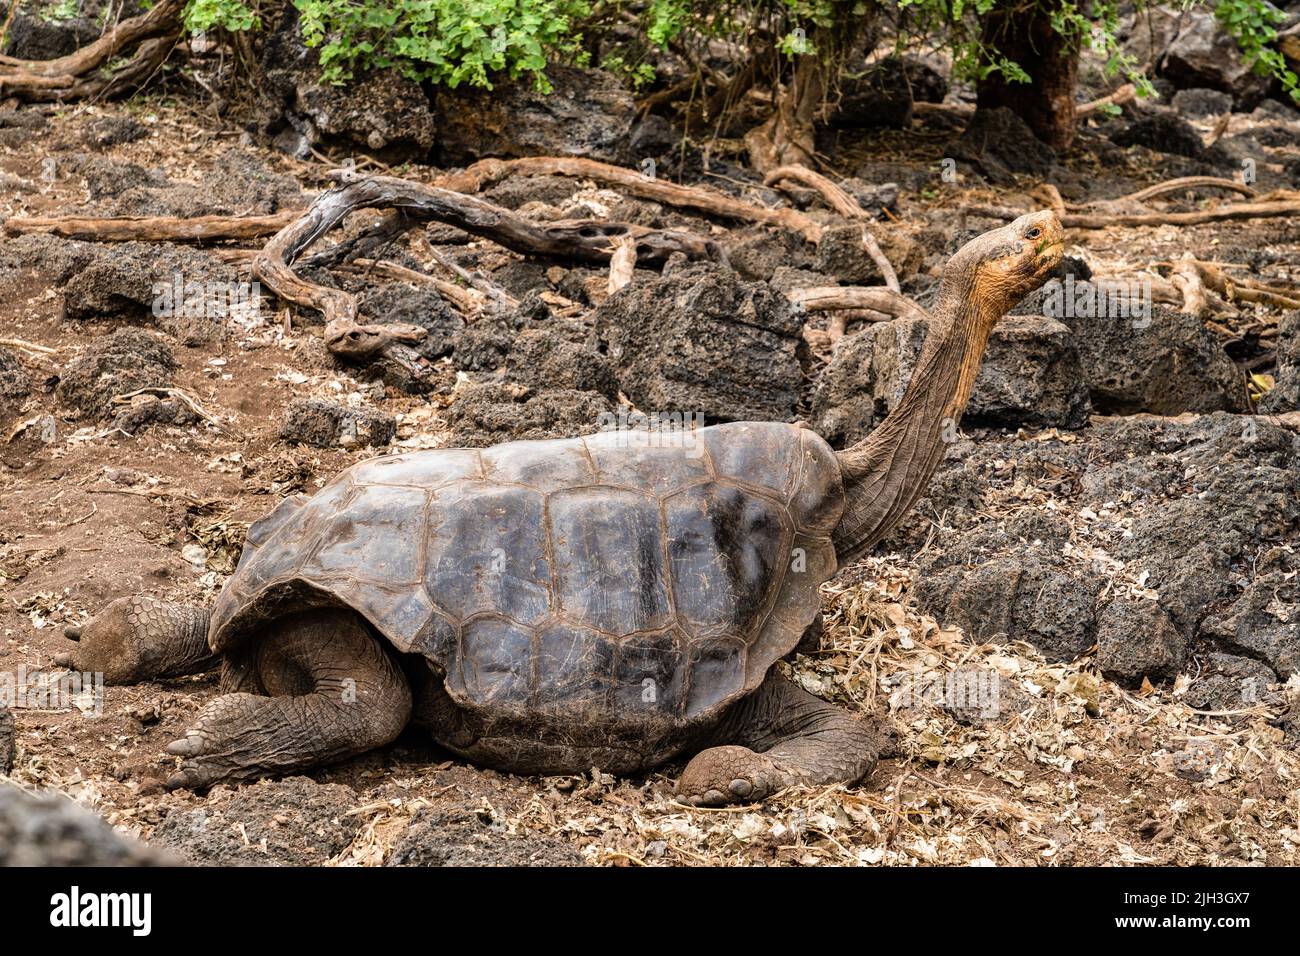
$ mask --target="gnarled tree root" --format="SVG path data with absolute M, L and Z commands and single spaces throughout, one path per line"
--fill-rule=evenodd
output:
M 47 102 L 98 97 L 134 88 L 148 79 L 166 58 L 179 36 L 185 0 L 160 0 L 149 11 L 121 22 L 95 41 L 69 55 L 50 60 L 25 60 L 0 55 L 0 96 L 14 96 L 27 101 Z M 126 64 L 111 70 L 104 69 L 110 61 L 134 46 L 137 51 Z
M 439 181 L 442 187 L 462 193 L 476 193 L 512 175 L 555 175 L 589 179 L 618 188 L 629 195 L 739 221 L 777 226 L 801 234 L 808 242 L 819 243 L 823 228 L 809 217 L 793 209 L 773 209 L 746 202 L 706 187 L 680 185 L 644 175 L 637 171 L 592 160 L 572 157 L 531 157 L 512 160 L 484 159 Z
M 319 196 L 304 215 L 277 233 L 253 260 L 253 274 L 281 299 L 321 311 L 326 320 L 325 341 L 331 351 L 354 359 L 374 355 L 392 344 L 417 341 L 425 335 L 421 328 L 401 325 L 367 325 L 359 322 L 357 299 L 346 291 L 316 285 L 297 276 L 290 267 L 307 249 L 354 210 L 369 208 L 397 209 L 410 224 L 436 220 L 495 242 L 518 253 L 585 262 L 608 262 L 615 251 L 615 240 L 626 239 L 634 244 L 639 262 L 663 261 L 676 252 L 693 259 L 717 258 L 718 252 L 713 242 L 688 233 L 653 229 L 621 223 L 589 220 L 534 224 L 481 199 L 445 189 L 393 178 L 375 176 L 348 182 Z

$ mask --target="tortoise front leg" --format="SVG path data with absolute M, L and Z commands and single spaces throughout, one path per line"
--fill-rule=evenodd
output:
M 246 653 L 229 662 L 223 672 L 223 690 L 231 690 L 207 704 L 184 736 L 168 745 L 167 752 L 185 758 L 177 772 L 166 782 L 169 788 L 205 789 L 217 782 L 283 774 L 362 753 L 394 741 L 408 722 L 413 704 L 407 678 L 354 612 L 335 609 L 306 612 L 271 623 Z
M 77 644 L 70 651 L 55 655 L 54 664 L 85 672 L 102 673 L 107 684 L 131 684 L 162 677 L 172 677 L 202 672 L 214 666 L 218 660 L 208 647 L 209 612 L 205 609 L 161 601 L 145 595 L 135 595 L 113 601 L 82 627 L 65 627 L 65 636 Z
M 781 789 L 795 785 L 816 786 L 834 783 L 852 784 L 869 772 L 890 741 L 891 731 L 880 721 L 861 719 L 802 690 L 773 669 L 757 691 L 737 704 L 726 716 L 711 738 L 717 745 L 698 753 L 687 765 L 676 787 L 679 799 L 694 806 L 758 801 Z

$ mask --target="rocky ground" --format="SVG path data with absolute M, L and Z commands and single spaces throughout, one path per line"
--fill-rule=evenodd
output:
M 464 765 L 411 731 L 388 749 L 304 776 L 197 794 L 160 788 L 173 760 L 161 751 L 217 691 L 213 675 L 107 690 L 103 707 L 0 709 L 0 766 L 21 788 L 58 790 L 152 848 L 124 847 L 82 820 L 107 854 L 222 864 L 926 864 L 1295 863 L 1300 839 L 1300 555 L 1300 313 L 1246 303 L 1212 323 L 1159 304 L 1147 324 L 1100 316 L 1049 316 L 1037 295 L 998 327 L 966 418 L 928 495 L 883 548 L 826 586 L 823 646 L 784 665 L 807 689 L 857 710 L 892 713 L 901 748 L 858 787 L 788 792 L 761 806 L 697 811 L 672 802 L 673 766 L 644 779 L 512 777 Z M 797 288 L 882 281 L 859 245 L 860 226 L 837 218 L 810 192 L 763 188 L 738 162 L 739 144 L 722 138 L 683 149 L 659 117 L 642 120 L 618 85 L 578 72 L 557 77 L 558 101 L 508 89 L 487 103 L 434 100 L 393 83 L 347 102 L 286 67 L 252 132 L 186 98 L 142 97 L 116 106 L 0 109 L 0 216 L 265 214 L 305 206 L 338 160 L 361 148 L 396 175 L 431 183 L 444 168 L 488 155 L 571 154 L 657 168 L 770 206 L 797 205 L 828 228 L 820 246 L 769 229 L 705 219 L 575 179 L 515 176 L 484 196 L 539 222 L 586 216 L 689 229 L 716 241 L 726 261 L 638 269 L 630 286 L 609 295 L 606 270 L 524 258 L 439 225 L 423 232 L 437 256 L 485 278 L 516 302 L 462 311 L 433 291 L 358 267 L 308 272 L 359 294 L 372 320 L 420 324 L 429 334 L 400 358 L 347 364 L 324 350 L 318 316 L 266 299 L 258 313 L 214 319 L 154 314 L 157 282 L 248 282 L 246 256 L 167 243 L 99 243 L 28 234 L 0 241 L 0 670 L 49 669 L 64 627 L 128 592 L 207 604 L 235 565 L 247 526 L 288 494 L 313 491 L 345 465 L 384 451 L 588 433 L 620 406 L 701 414 L 706 420 L 806 420 L 838 447 L 868 434 L 902 393 L 926 332 L 924 321 L 852 322 L 838 343 L 787 298 Z M 1005 115 L 995 131 L 965 130 L 944 113 L 883 112 L 866 88 L 822 134 L 831 170 L 876 218 L 871 225 L 909 295 L 929 306 L 946 256 L 992 221 L 958 215 L 966 205 L 1040 206 L 1030 188 L 1049 180 L 1069 204 L 1116 198 L 1177 175 L 1232 175 L 1253 159 L 1260 190 L 1300 187 L 1300 112 L 1245 91 L 1239 96 L 1183 84 L 1159 103 L 1091 123 L 1070 155 L 1044 153 Z M 1068 233 L 1071 277 L 1161 278 L 1185 250 L 1243 277 L 1300 284 L 1300 224 L 1288 218 L 1191 226 L 1114 227 Z M 23 860 L 18 832 L 67 860 L 70 805 L 50 796 L 41 812 L 0 788 L 0 860 Z M 453 279 L 421 245 L 400 241 L 383 250 L 386 260 Z M 996 688 L 997 708 L 970 705 L 953 688 Z M 1149 209 L 1204 209 L 1205 199 L 1179 193 Z M 56 822 L 24 830 L 21 820 L 44 811 Z M 934 99 L 954 98 L 928 66 Z M 897 129 L 863 127 L 889 115 Z

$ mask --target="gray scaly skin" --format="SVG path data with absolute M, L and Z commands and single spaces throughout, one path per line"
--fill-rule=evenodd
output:
M 413 715 L 453 750 L 467 723 L 438 684 L 430 691 L 419 681 L 414 699 L 408 679 L 366 623 L 352 610 L 334 608 L 296 613 L 267 623 L 256 638 L 223 659 L 222 696 L 207 705 L 184 736 L 167 748 L 184 761 L 169 785 L 202 788 L 219 781 L 285 773 L 381 747 L 395 738 Z M 931 332 L 909 387 L 893 413 L 861 443 L 836 454 L 846 505 L 832 538 L 840 567 L 858 558 L 894 528 L 923 492 L 944 454 L 944 429 L 957 422 L 969 398 L 987 341 L 995 323 L 1026 294 L 1042 284 L 1061 259 L 1062 230 L 1052 212 L 1037 212 L 974 239 L 954 256 L 944 274 Z M 890 741 L 886 725 L 856 716 L 804 692 L 772 669 L 754 691 L 726 708 L 678 749 L 695 753 L 678 780 L 678 798 L 697 806 L 759 800 L 787 786 L 853 783 L 868 773 Z M 101 670 L 112 684 L 203 670 L 214 662 L 207 644 L 207 613 L 140 597 L 115 601 L 80 632 L 78 645 L 63 661 L 82 670 Z M 502 768 L 528 772 L 541 758 L 555 763 L 556 741 L 532 745 L 518 735 L 496 750 L 490 737 L 482 752 Z M 571 772 L 588 769 L 576 747 Z M 478 741 L 459 750 L 474 757 Z

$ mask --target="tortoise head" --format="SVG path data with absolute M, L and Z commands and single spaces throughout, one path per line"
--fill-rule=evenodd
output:
M 964 296 L 977 305 L 981 313 L 995 322 L 1029 293 L 1043 284 L 1061 262 L 1063 251 L 1063 229 L 1055 213 L 1049 209 L 1024 215 L 1004 226 L 976 237 L 961 248 L 950 261 L 945 272 L 945 280 L 952 279 L 962 283 Z

